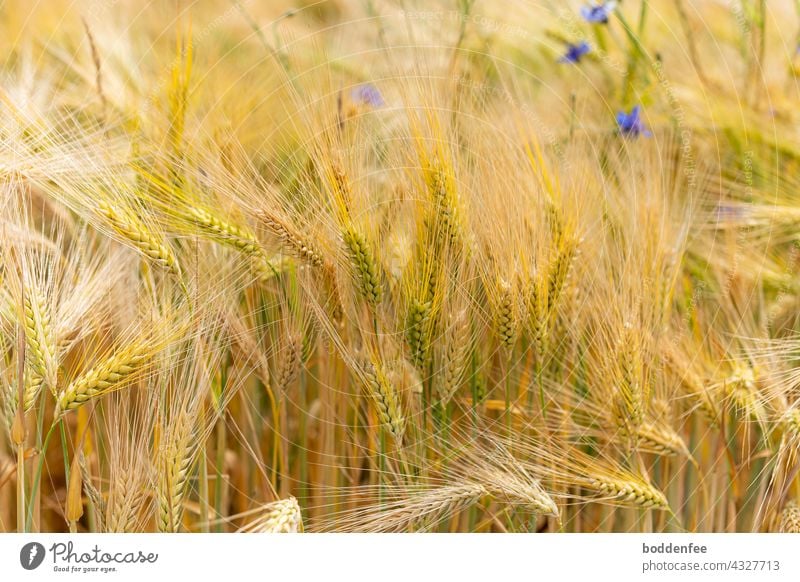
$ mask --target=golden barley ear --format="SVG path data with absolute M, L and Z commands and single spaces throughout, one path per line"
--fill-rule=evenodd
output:
M 304 260 L 314 267 L 322 267 L 324 264 L 322 253 L 315 248 L 315 246 L 309 237 L 304 236 L 287 221 L 283 219 L 276 214 L 263 210 L 257 210 L 255 213 L 256 218 L 282 243 L 287 250 L 296 256 Z
M 131 379 L 136 372 L 140 371 L 147 362 L 153 355 L 154 349 L 154 342 L 146 340 L 136 340 L 125 346 L 88 370 L 71 382 L 58 396 L 55 413 L 57 417 L 76 409 L 93 399 L 123 387 L 125 382 Z
M 394 438 L 398 445 L 402 443 L 405 430 L 406 420 L 402 413 L 401 403 L 395 387 L 389 380 L 385 370 L 381 364 L 368 361 L 362 364 L 362 369 L 368 394 L 371 396 L 382 424 Z
M 780 515 L 780 521 L 778 527 L 778 531 L 782 533 L 800 533 L 800 505 L 794 501 L 788 501 Z
M 105 218 L 117 233 L 145 256 L 171 273 L 180 281 L 182 276 L 178 261 L 172 249 L 166 241 L 160 238 L 141 221 L 135 218 L 131 214 L 115 208 L 109 202 L 101 200 L 97 207 L 99 214 Z
M 237 531 L 241 533 L 303 533 L 303 521 L 300 507 L 294 496 L 289 498 L 265 504 L 258 511 L 259 515 L 250 522 L 243 526 Z

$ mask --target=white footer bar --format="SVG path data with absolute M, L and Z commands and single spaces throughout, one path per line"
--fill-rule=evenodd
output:
M 756 534 L 510 534 L 466 534 L 328 535 L 258 534 L 102 535 L 98 534 L 50 535 L 0 534 L 0 580 L 109 580 L 114 582 L 160 580 L 215 580 L 223 582 L 258 580 L 294 580 L 400 582 L 459 580 L 567 580 L 624 582 L 630 580 L 751 580 L 800 580 L 800 535 Z

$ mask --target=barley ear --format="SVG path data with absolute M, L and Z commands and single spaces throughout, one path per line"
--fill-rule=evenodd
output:
M 788 501 L 780 515 L 780 522 L 777 530 L 782 533 L 800 533 L 800 505 L 793 501 Z
M 363 372 L 365 376 L 367 389 L 375 404 L 379 418 L 384 427 L 390 432 L 398 444 L 402 443 L 405 427 L 405 419 L 402 414 L 400 402 L 395 388 L 389 380 L 382 366 L 368 362 L 363 365 Z
M 373 253 L 365 237 L 351 225 L 347 225 L 342 234 L 343 240 L 349 252 L 360 292 L 369 305 L 374 308 L 380 303 L 382 296 L 382 286 L 380 269 Z
M 237 530 L 242 533 L 299 533 L 303 531 L 303 522 L 300 507 L 294 496 L 289 498 L 266 504 L 261 508 L 259 517 Z

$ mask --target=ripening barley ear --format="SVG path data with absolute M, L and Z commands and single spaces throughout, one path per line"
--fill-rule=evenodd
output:
M 623 434 L 629 441 L 631 446 L 635 445 L 637 439 L 636 435 L 642 423 L 648 400 L 649 386 L 643 371 L 643 365 L 641 351 L 641 333 L 634 329 L 632 324 L 626 322 L 623 326 L 623 331 L 616 346 L 616 382 L 613 405 L 616 419 Z
M 16 414 L 17 404 L 17 394 L 12 385 L 5 383 L 4 379 L 0 379 L 0 402 L 2 405 L 3 423 L 6 434 L 10 431 Z
M 433 211 L 429 227 L 434 234 L 432 237 L 434 248 L 443 250 L 447 246 L 455 249 L 463 238 L 463 226 L 461 218 L 461 211 L 454 182 L 455 178 L 450 174 L 451 168 L 447 165 L 448 170 L 444 170 L 442 162 L 433 162 L 433 166 L 423 167 L 425 181 L 428 188 L 428 192 L 433 204 Z
M 509 351 L 514 345 L 517 337 L 519 309 L 517 292 L 514 285 L 515 282 L 499 277 L 491 289 L 490 298 L 492 302 L 494 331 L 502 347 Z
M 184 414 L 170 420 L 167 426 L 168 432 L 164 433 L 158 447 L 156 465 L 158 480 L 156 484 L 157 500 L 157 525 L 160 532 L 178 532 L 182 530 L 184 503 L 197 444 L 193 420 Z
M 800 442 L 800 407 L 795 406 L 794 408 L 788 409 L 784 415 L 783 420 L 786 432 L 790 434 L 792 439 L 797 442 Z
M 484 486 L 495 498 L 512 506 L 528 510 L 540 515 L 558 517 L 559 513 L 558 507 L 552 498 L 543 488 L 539 482 L 529 476 L 523 471 L 519 474 L 497 470 L 483 472 L 479 471 L 475 476 L 476 480 Z
M 363 376 L 368 395 L 372 398 L 380 421 L 384 427 L 393 437 L 398 446 L 402 445 L 405 430 L 406 420 L 402 413 L 402 403 L 395 387 L 390 381 L 384 368 L 381 363 L 368 360 L 360 363 L 360 371 Z
M 30 407 L 38 394 L 38 390 L 43 382 L 47 384 L 51 391 L 55 392 L 58 364 L 57 346 L 54 327 L 51 315 L 51 309 L 46 298 L 38 285 L 34 283 L 25 290 L 23 306 L 24 328 L 27 347 L 28 365 L 26 370 L 25 389 L 26 394 L 25 401 L 26 410 Z
M 107 474 L 101 474 L 100 484 L 106 486 L 101 495 L 104 507 L 103 531 L 111 533 L 132 533 L 143 531 L 146 525 L 144 517 L 150 514 L 150 495 L 154 488 L 154 478 L 150 456 L 141 452 L 150 449 L 158 416 L 152 412 L 159 408 L 159 401 L 162 396 L 158 388 L 158 376 L 153 375 L 153 381 L 137 390 L 116 392 L 108 397 L 108 405 L 103 407 L 103 413 L 106 420 L 98 427 L 99 437 L 105 444 L 104 455 L 107 459 Z M 90 480 L 84 478 L 85 483 Z
M 422 301 L 415 298 L 411 298 L 408 305 L 406 319 L 405 330 L 406 340 L 410 349 L 412 362 L 418 370 L 424 371 L 429 358 L 432 312 L 433 307 L 431 301 Z
M 23 411 L 26 413 L 34 407 L 41 393 L 41 390 L 44 385 L 44 378 L 27 366 L 23 376 Z M 17 408 L 17 403 L 16 377 L 14 383 L 8 386 L 9 399 L 5 404 L 7 417 L 12 419 Z
M 159 532 L 176 532 L 184 530 L 185 506 L 190 500 L 195 482 L 204 483 L 207 477 L 201 472 L 195 480 L 194 472 L 204 466 L 200 461 L 206 453 L 205 445 L 210 434 L 222 417 L 229 403 L 237 394 L 241 384 L 229 382 L 222 386 L 216 376 L 228 352 L 227 341 L 218 326 L 223 319 L 214 306 L 209 305 L 207 312 L 197 311 L 198 320 L 188 336 L 180 336 L 181 341 L 172 343 L 155 364 L 151 381 L 153 386 L 164 386 L 152 394 L 153 405 L 160 412 L 153 425 L 152 451 L 147 475 L 152 475 L 154 482 L 154 520 Z M 207 492 L 200 496 L 201 506 L 209 501 Z M 199 525 L 206 526 L 210 517 L 204 514 Z
M 589 499 L 603 503 L 626 506 L 636 506 L 644 508 L 662 509 L 671 511 L 666 496 L 643 476 L 623 468 L 611 461 L 585 455 L 576 448 L 571 453 L 570 466 L 566 468 L 570 474 L 574 484 L 579 484 L 592 494 Z
M 81 453 L 79 460 L 79 466 L 82 482 L 82 486 L 85 492 L 87 499 L 91 504 L 95 525 L 96 531 L 105 531 L 106 510 L 107 510 L 106 502 L 101 493 L 94 484 L 85 455 Z
M 381 301 L 383 293 L 382 273 L 374 254 L 372 248 L 363 234 L 357 230 L 353 224 L 346 224 L 342 232 L 342 239 L 349 255 L 352 270 L 362 297 L 371 308 L 376 308 Z
M 390 487 L 383 493 L 384 497 L 383 501 L 371 497 L 366 505 L 352 510 L 346 510 L 331 517 L 330 522 L 324 521 L 312 525 L 313 531 L 384 533 L 422 532 L 436 531 L 437 527 L 458 516 L 483 500 L 491 498 L 489 492 L 480 484 L 463 481 L 455 481 L 451 483 L 427 485 L 410 485 Z
M 766 411 L 762 402 L 763 398 L 758 389 L 756 382 L 755 373 L 752 367 L 744 364 L 737 364 L 731 376 L 724 380 L 723 384 L 725 393 L 729 399 L 734 408 L 746 418 L 754 420 L 762 427 L 766 427 L 768 423 Z
M 434 385 L 439 403 L 446 406 L 454 396 L 466 378 L 474 341 L 470 312 L 466 309 L 461 309 L 459 312 L 448 314 L 443 323 L 445 328 L 441 351 L 439 371 L 435 378 Z
M 240 533 L 303 533 L 303 521 L 300 507 L 294 496 L 287 499 L 268 503 L 259 508 L 257 517 L 236 531 Z
M 275 370 L 272 375 L 275 389 L 277 394 L 285 396 L 287 392 L 298 376 L 303 362 L 303 337 L 300 333 L 288 334 L 279 335 L 278 343 L 280 347 L 276 352 L 276 361 Z
M 408 499 L 398 503 L 397 509 L 386 511 L 376 517 L 375 521 L 380 524 L 378 531 L 397 532 L 412 531 L 417 532 L 432 531 L 434 527 L 472 507 L 490 495 L 486 488 L 474 482 L 441 486 L 410 495 Z M 373 529 L 367 526 L 367 530 Z
M 110 225 L 115 232 L 145 256 L 171 273 L 180 281 L 182 276 L 178 261 L 172 249 L 164 239 L 160 240 L 157 234 L 147 228 L 143 222 L 136 218 L 134 214 L 115 208 L 108 201 L 102 200 L 98 203 L 97 211 Z
M 682 437 L 667 424 L 644 419 L 642 423 L 638 426 L 636 435 L 637 439 L 637 449 L 644 452 L 651 452 L 663 456 L 682 456 L 691 457 L 687 446 Z
M 279 217 L 277 213 L 271 212 L 264 209 L 259 209 L 254 212 L 256 217 L 282 244 L 291 254 L 305 261 L 315 267 L 321 267 L 325 264 L 322 253 L 316 249 L 310 237 L 304 236 L 299 232 L 286 220 Z
M 665 496 L 651 485 L 643 480 L 632 478 L 627 480 L 603 476 L 588 480 L 584 485 L 597 493 L 602 501 L 642 507 L 644 508 L 669 509 L 668 503 Z
M 72 410 L 76 409 L 89 401 L 121 388 L 141 370 L 158 349 L 158 344 L 150 339 L 143 338 L 134 341 L 123 347 L 76 378 L 63 390 L 59 394 L 56 402 L 55 417 L 58 418 Z
M 117 475 L 112 484 L 107 505 L 107 515 L 105 523 L 105 531 L 109 533 L 132 533 L 136 531 L 138 514 L 144 502 L 145 480 L 137 480 L 133 471 L 122 468 L 114 468 Z
M 187 209 L 188 219 L 194 221 L 199 230 L 216 241 L 236 249 L 245 255 L 251 257 L 253 268 L 261 280 L 268 280 L 283 270 L 281 265 L 272 261 L 266 254 L 256 237 L 246 226 L 236 225 L 214 215 L 210 212 L 198 207 L 191 207 Z
M 783 510 L 780 515 L 780 521 L 777 530 L 781 533 L 800 533 L 800 506 L 797 502 L 792 500 L 786 503 Z

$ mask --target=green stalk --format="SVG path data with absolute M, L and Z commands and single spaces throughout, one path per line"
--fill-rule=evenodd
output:
M 201 533 L 209 533 L 209 516 L 210 504 L 209 497 L 208 476 L 207 455 L 204 449 L 201 454 L 199 470 L 199 499 L 201 515 Z M 205 415 L 205 409 L 203 408 L 202 414 Z
M 62 422 L 61 417 L 52 424 L 45 437 L 40 453 L 40 457 L 32 486 L 30 498 L 31 500 L 35 499 L 38 492 L 40 482 L 46 457 L 46 451 L 51 437 L 56 426 Z M 24 531 L 27 532 L 30 530 L 33 519 L 34 504 L 31 502 L 28 508 L 26 521 Z
M 623 97 L 623 105 L 628 108 L 631 104 L 631 95 L 633 91 L 637 67 L 639 59 L 646 56 L 646 52 L 640 40 L 643 35 L 645 26 L 648 8 L 648 0 L 642 0 L 639 17 L 638 28 L 637 34 L 632 29 L 627 22 L 623 14 L 618 9 L 615 13 L 623 26 L 632 46 L 629 52 L 628 63 L 624 84 Z
M 63 422 L 59 426 L 59 430 L 61 441 L 62 453 L 64 464 L 64 473 L 65 477 L 64 479 L 65 483 L 69 483 L 70 469 L 70 465 L 68 455 L 68 450 L 66 432 Z

